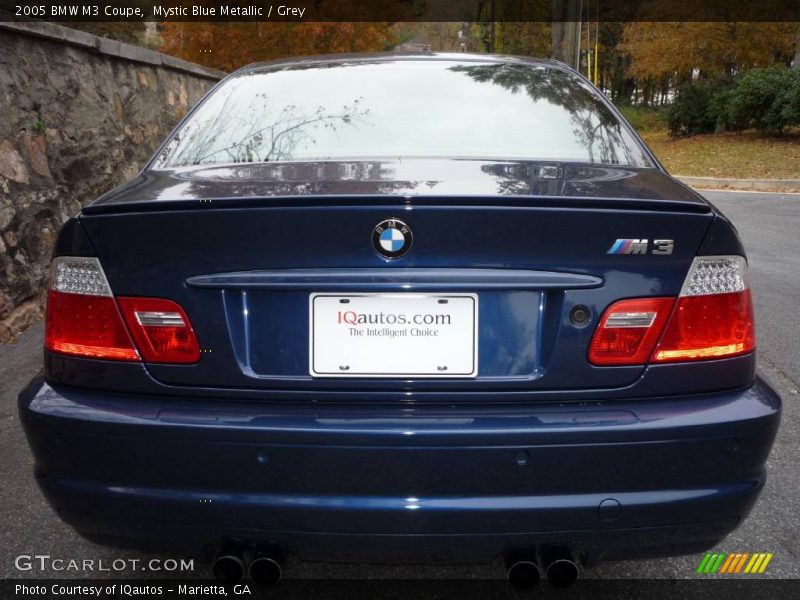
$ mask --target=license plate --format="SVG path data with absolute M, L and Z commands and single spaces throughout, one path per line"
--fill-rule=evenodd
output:
M 476 376 L 478 369 L 477 343 L 478 299 L 476 294 L 434 295 L 408 294 L 361 294 L 339 295 L 316 293 L 310 295 L 310 375 L 317 377 L 388 377 L 467 378 Z

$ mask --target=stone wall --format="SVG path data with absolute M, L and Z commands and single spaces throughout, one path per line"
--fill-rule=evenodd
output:
M 51 249 L 60 225 L 100 194 L 134 176 L 187 110 L 221 77 L 222 73 L 151 51 L 47 23 L 0 23 L 0 343 L 8 340 L 41 316 L 41 308 Z

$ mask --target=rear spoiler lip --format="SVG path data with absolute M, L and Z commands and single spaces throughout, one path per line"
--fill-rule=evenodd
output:
M 166 200 L 143 199 L 123 202 L 90 204 L 82 209 L 81 215 L 94 215 L 170 211 L 260 208 L 337 207 L 351 206 L 396 207 L 423 206 L 456 206 L 563 209 L 588 210 L 614 210 L 708 214 L 715 212 L 710 204 L 698 201 L 608 197 L 512 196 L 461 195 L 457 196 L 428 195 L 335 195 L 326 195 L 235 197 L 226 197 L 203 200 L 194 199 Z

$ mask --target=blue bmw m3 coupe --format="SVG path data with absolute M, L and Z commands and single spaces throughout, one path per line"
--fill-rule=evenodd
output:
M 504 557 L 513 583 L 524 587 L 543 577 L 560 586 L 575 580 L 580 565 L 607 559 L 692 553 L 717 544 L 747 516 L 765 482 L 765 465 L 779 422 L 781 399 L 756 373 L 754 324 L 745 253 L 733 225 L 709 202 L 671 177 L 606 98 L 579 74 L 554 61 L 485 56 L 426 54 L 324 57 L 251 65 L 225 78 L 186 116 L 138 177 L 93 201 L 63 226 L 55 248 L 48 297 L 43 371 L 20 393 L 19 406 L 41 489 L 58 515 L 89 540 L 203 550 L 217 556 L 213 572 L 222 580 L 277 581 L 284 557 L 344 561 L 479 562 Z

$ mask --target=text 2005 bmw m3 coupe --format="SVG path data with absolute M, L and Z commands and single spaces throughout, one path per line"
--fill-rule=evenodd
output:
M 755 374 L 755 337 L 744 250 L 731 223 L 704 199 L 670 177 L 610 103 L 580 75 L 556 62 L 464 55 L 326 57 L 248 66 L 225 79 L 185 118 L 138 177 L 94 201 L 63 226 L 55 248 L 47 309 L 44 370 L 20 395 L 20 413 L 35 457 L 38 483 L 60 517 L 89 539 L 186 545 L 221 555 L 214 568 L 221 579 L 275 580 L 282 556 L 341 561 L 486 561 L 505 556 L 514 583 L 530 584 L 541 575 L 560 585 L 577 577 L 577 564 L 612 558 L 698 552 L 718 542 L 747 516 L 764 484 L 766 460 L 779 424 L 780 397 Z

